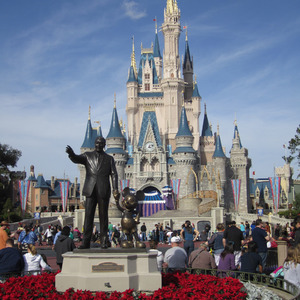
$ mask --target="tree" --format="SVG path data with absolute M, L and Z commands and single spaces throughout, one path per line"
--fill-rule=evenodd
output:
M 286 157 L 285 155 L 283 158 L 287 163 L 291 163 L 295 158 L 298 162 L 298 166 L 300 166 L 300 124 L 296 130 L 296 134 L 289 142 L 288 148 L 290 151 L 290 155 Z M 299 177 L 300 175 L 299 173 L 297 177 Z
M 18 161 L 22 154 L 19 150 L 13 148 L 6 144 L 1 144 L 0 142 L 0 210 L 2 210 L 4 204 L 11 195 L 10 194 L 11 190 L 10 188 L 12 176 L 13 172 L 10 171 L 11 166 L 13 169 L 17 164 Z

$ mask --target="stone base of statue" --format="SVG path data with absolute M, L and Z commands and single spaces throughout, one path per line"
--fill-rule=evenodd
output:
M 55 278 L 55 284 L 57 291 L 64 292 L 71 287 L 75 290 L 104 291 L 106 292 L 115 291 L 123 292 L 127 289 L 132 289 L 142 291 L 154 291 L 162 287 L 161 273 L 157 269 L 156 253 L 149 252 L 145 249 L 137 249 L 133 248 L 129 249 L 118 248 L 104 249 L 90 248 L 92 249 L 75 249 L 74 252 L 68 252 L 63 255 L 64 259 L 62 270 Z

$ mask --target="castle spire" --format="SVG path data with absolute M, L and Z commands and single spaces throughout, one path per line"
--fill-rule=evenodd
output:
M 81 147 L 84 148 L 94 148 L 93 131 L 91 121 L 91 106 L 89 106 L 88 119 L 86 130 L 84 141 Z
M 193 84 L 193 91 L 192 98 L 201 98 L 198 88 L 196 79 L 196 75 L 195 78 L 195 80 Z
M 223 150 L 221 140 L 219 133 L 219 124 L 217 127 L 217 135 L 216 139 L 215 150 L 213 156 L 214 157 L 226 157 Z
M 234 125 L 234 131 L 233 142 L 232 147 L 234 147 L 234 145 L 237 145 L 241 150 L 242 146 L 241 141 L 239 133 L 237 124 L 237 120 L 235 118 Z
M 189 125 L 187 120 L 186 111 L 183 103 L 182 107 L 180 120 L 178 132 L 177 131 L 176 137 L 181 136 L 193 136 L 189 128 Z
M 158 41 L 157 26 L 157 21 L 156 21 L 155 22 L 155 27 L 156 25 L 155 34 L 155 40 L 154 47 L 153 56 L 156 57 L 162 58 L 160 51 L 159 40 Z M 155 21 L 156 19 L 155 17 Z
M 200 135 L 205 136 L 212 136 L 212 132 L 211 128 L 209 124 L 208 117 L 207 118 L 206 104 L 204 104 L 205 108 L 204 120 L 203 121 L 202 134 Z
M 123 137 L 123 135 L 120 126 L 117 112 L 116 105 L 116 93 L 114 96 L 114 106 L 112 115 L 112 119 L 110 129 L 108 134 L 107 137 L 108 138 Z

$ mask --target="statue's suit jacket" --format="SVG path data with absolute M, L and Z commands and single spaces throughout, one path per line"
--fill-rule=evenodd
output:
M 83 187 L 82 194 L 87 197 L 91 197 L 94 189 L 97 184 L 97 189 L 98 195 L 96 195 L 102 199 L 109 199 L 111 194 L 110 182 L 109 178 L 111 175 L 113 190 L 118 190 L 118 176 L 115 164 L 114 158 L 103 151 L 100 155 L 96 150 L 91 152 L 86 152 L 80 155 L 68 155 L 72 162 L 81 164 L 85 166 L 86 170 L 86 175 L 85 182 Z

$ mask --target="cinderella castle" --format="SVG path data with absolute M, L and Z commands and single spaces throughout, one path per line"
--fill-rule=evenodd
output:
M 144 200 L 139 202 L 141 212 L 144 217 L 155 215 L 161 211 L 174 210 L 181 212 L 193 211 L 200 215 L 213 207 L 224 207 L 225 211 L 248 212 L 252 209 L 249 188 L 249 170 L 252 161 L 248 158 L 248 150 L 242 146 L 241 140 L 236 121 L 233 129 L 233 139 L 229 157 L 227 157 L 222 146 L 219 129 L 214 133 L 209 122 L 206 106 L 204 104 L 203 122 L 200 121 L 201 109 L 201 98 L 194 73 L 194 64 L 186 32 L 184 57 L 180 60 L 179 49 L 179 39 L 182 29 L 180 22 L 181 13 L 176 0 L 167 0 L 166 6 L 164 10 L 164 21 L 161 26 L 164 42 L 162 52 L 159 40 L 157 25 L 153 45 L 149 48 L 141 47 L 141 56 L 137 67 L 134 41 L 132 46 L 131 61 L 127 81 L 127 100 L 126 111 L 128 124 L 125 132 L 125 125 L 119 121 L 117 109 L 115 100 L 109 132 L 106 137 L 107 147 L 106 152 L 114 157 L 120 181 L 120 190 L 127 186 L 135 190 L 143 190 L 146 196 Z M 101 127 L 93 128 L 89 114 L 85 136 L 81 149 L 81 153 L 93 150 L 95 138 L 102 135 Z M 85 168 L 80 166 L 80 184 L 82 187 L 85 176 Z

